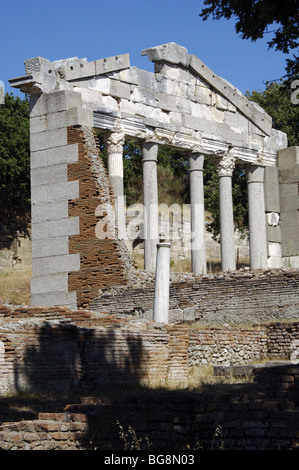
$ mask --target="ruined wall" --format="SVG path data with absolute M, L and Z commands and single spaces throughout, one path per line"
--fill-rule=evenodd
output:
M 267 358 L 290 358 L 292 354 L 298 352 L 299 336 L 299 322 L 260 324 L 249 327 L 228 327 L 194 329 L 181 325 L 164 325 L 120 315 L 98 314 L 84 310 L 74 311 L 60 307 L 43 308 L 23 307 L 10 308 L 6 306 L 0 306 L 0 394 L 26 391 L 37 392 L 82 391 L 86 393 L 98 392 L 108 386 L 141 385 L 186 384 L 191 365 L 245 364 Z
M 107 238 L 97 237 L 97 224 L 103 224 L 105 229 L 110 230 L 103 219 L 107 217 L 107 213 L 103 208 L 109 205 L 113 206 L 113 195 L 104 166 L 100 158 L 93 129 L 80 126 L 73 126 L 68 128 L 68 145 L 78 144 L 78 161 L 68 165 L 68 181 L 79 181 L 79 198 L 69 200 L 68 217 L 79 217 L 80 234 L 69 237 L 69 250 L 70 254 L 80 253 L 80 271 L 69 273 L 68 288 L 70 292 L 75 291 L 77 295 L 77 307 L 88 307 L 91 301 L 98 293 L 99 289 L 121 285 L 125 285 L 130 274 L 134 272 L 134 263 L 121 241 L 107 231 Z
M 214 325 L 222 326 L 227 323 L 236 325 L 283 319 L 298 319 L 299 305 L 298 287 L 299 283 L 299 270 L 284 269 L 276 270 L 250 272 L 246 271 L 227 274 L 223 273 L 198 277 L 193 277 L 187 274 L 176 277 L 173 272 L 170 287 L 169 315 L 170 322 L 187 321 L 196 321 L 203 325 L 209 326 Z M 103 311 L 135 315 L 149 319 L 153 319 L 154 286 L 141 288 L 130 287 L 124 289 L 117 289 L 104 291 L 101 296 L 92 303 L 91 308 L 96 311 Z
M 124 450 L 126 446 L 121 434 L 126 434 L 127 450 L 139 449 L 148 451 L 162 451 L 159 459 L 166 459 L 166 454 L 174 450 L 183 454 L 182 464 L 193 463 L 192 455 L 201 459 L 201 453 L 197 454 L 197 450 L 297 450 L 299 445 L 298 434 L 298 406 L 299 372 L 298 364 L 256 369 L 254 384 L 239 384 L 237 388 L 227 384 L 225 390 L 211 386 L 208 391 L 191 393 L 168 391 L 164 393 L 149 393 L 136 395 L 132 397 L 120 396 L 115 399 L 108 397 L 83 397 L 79 403 L 69 403 L 64 409 L 54 412 L 39 412 L 34 420 L 0 424 L 0 450 L 108 450 L 105 456 L 112 458 L 111 451 Z

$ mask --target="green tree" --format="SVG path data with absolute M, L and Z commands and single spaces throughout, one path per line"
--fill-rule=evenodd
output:
M 210 16 L 217 20 L 224 18 L 228 20 L 232 18 L 236 18 L 235 28 L 236 32 L 241 34 L 242 39 L 249 39 L 253 41 L 263 38 L 266 33 L 273 33 L 273 37 L 268 42 L 269 48 L 273 48 L 286 54 L 291 53 L 296 50 L 299 44 L 299 0 L 293 0 L 204 0 L 204 7 L 199 15 L 206 21 Z M 298 74 L 298 57 L 294 55 L 294 59 L 286 59 L 286 66 L 287 76 L 295 78 Z M 269 27 L 274 28 L 269 30 Z
M 12 94 L 6 93 L 4 104 L 0 105 L 0 204 L 1 208 L 0 213 L 0 225 L 4 226 L 13 225 L 14 230 L 25 230 L 30 219 L 30 159 L 29 136 L 29 103 L 27 98 L 23 99 L 16 97 Z
M 292 90 L 289 85 L 289 81 L 287 80 L 277 83 L 279 82 L 266 82 L 266 89 L 262 92 L 253 91 L 251 93 L 247 91 L 246 94 L 247 98 L 258 103 L 272 118 L 273 122 L 272 126 L 276 129 L 286 133 L 288 137 L 288 146 L 294 146 L 299 145 L 299 105 L 292 103 L 291 96 Z

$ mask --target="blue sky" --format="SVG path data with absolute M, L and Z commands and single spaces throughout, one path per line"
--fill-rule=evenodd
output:
M 2 0 L 0 6 L 0 35 L 1 45 L 0 80 L 4 82 L 5 90 L 18 95 L 18 91 L 10 88 L 7 79 L 24 75 L 24 59 L 40 56 L 52 61 L 72 57 L 87 58 L 89 61 L 129 52 L 131 65 L 153 72 L 153 64 L 140 54 L 142 49 L 170 42 L 175 42 L 187 48 L 189 53 L 197 56 L 216 73 L 227 80 L 243 92 L 255 90 L 264 91 L 266 81 L 277 80 L 284 75 L 285 55 L 268 49 L 267 42 L 270 35 L 256 42 L 241 39 L 235 31 L 235 21 L 217 21 L 212 19 L 205 22 L 198 16 L 203 6 L 203 0 L 82 0 L 15 0 L 11 2 Z

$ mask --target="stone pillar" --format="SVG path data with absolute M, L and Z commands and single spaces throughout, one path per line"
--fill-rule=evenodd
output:
M 246 170 L 247 177 L 248 197 L 249 229 L 249 239 L 250 265 L 251 269 L 263 269 L 267 267 L 267 248 L 266 223 L 264 193 L 264 167 L 256 165 L 249 165 Z
M 204 194 L 203 175 L 204 155 L 194 153 L 189 156 L 190 189 L 191 219 L 191 261 L 192 271 L 195 275 L 206 274 L 206 257 L 205 234 Z
M 158 243 L 157 246 L 157 257 L 156 268 L 155 287 L 154 310 L 154 321 L 165 323 L 167 324 L 169 320 L 169 289 L 170 267 L 170 243 Z
M 222 271 L 234 271 L 236 267 L 234 237 L 233 203 L 232 198 L 232 176 L 235 165 L 235 161 L 234 157 L 230 155 L 227 155 L 216 162 L 216 169 L 219 180 L 220 224 L 221 261 Z
M 125 210 L 125 206 L 123 174 L 123 146 L 126 138 L 122 132 L 113 132 L 106 137 L 106 142 L 108 157 L 108 172 L 115 199 L 115 214 L 116 226 L 118 233 L 118 239 L 125 239 L 126 229 Z
M 144 142 L 142 146 L 143 182 L 143 209 L 144 213 L 143 220 L 144 225 L 143 229 L 144 247 L 144 269 L 150 271 L 155 271 L 156 265 L 156 259 L 157 245 L 159 241 L 158 214 L 158 196 L 157 173 L 157 162 L 158 144 L 153 142 Z

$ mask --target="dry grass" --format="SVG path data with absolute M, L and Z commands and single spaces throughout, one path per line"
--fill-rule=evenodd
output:
M 30 292 L 31 270 L 19 272 L 15 271 L 7 273 L 0 273 L 0 303 L 4 304 L 19 305 L 30 305 Z

